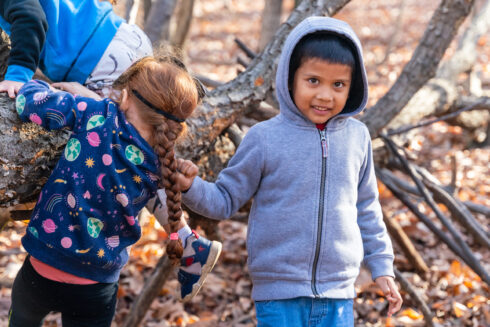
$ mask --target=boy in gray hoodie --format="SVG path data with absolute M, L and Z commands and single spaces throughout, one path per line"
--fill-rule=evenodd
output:
M 270 120 L 256 124 L 249 131 L 226 168 L 219 175 L 215 183 L 209 183 L 196 176 L 199 169 L 192 162 L 179 160 L 181 190 L 186 190 L 182 201 L 192 210 L 209 218 L 222 219 L 230 217 L 253 196 L 253 204 L 250 211 L 247 240 L 249 269 L 253 284 L 252 297 L 255 301 L 258 326 L 353 326 L 353 299 L 356 295 L 354 285 L 362 261 L 366 265 L 389 302 L 388 316 L 400 310 L 402 300 L 394 280 L 392 246 L 382 218 L 373 163 L 370 135 L 365 125 L 352 117 L 363 110 L 367 101 L 368 88 L 360 42 L 350 26 L 342 21 L 325 17 L 309 17 L 293 29 L 286 41 L 279 61 L 276 78 L 277 97 L 280 105 L 280 114 Z

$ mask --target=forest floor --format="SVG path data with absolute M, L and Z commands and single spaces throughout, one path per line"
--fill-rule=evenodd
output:
M 429 267 L 430 273 L 423 275 L 418 274 L 395 242 L 396 266 L 421 294 L 435 315 L 435 326 L 490 326 L 490 302 L 488 286 L 441 242 L 381 184 L 379 184 L 381 202 L 389 217 L 400 223 Z M 246 243 L 247 225 L 241 222 L 225 221 L 218 225 L 223 244 L 223 251 L 217 265 L 200 292 L 191 303 L 183 304 L 176 300 L 175 294 L 178 284 L 173 274 L 152 304 L 141 326 L 152 327 L 183 326 L 201 327 L 234 326 L 255 327 L 255 311 L 251 295 L 251 283 L 248 273 Z M 382 0 L 360 0 L 349 3 L 336 17 L 347 21 L 354 29 L 363 43 L 370 88 L 370 99 L 368 107 L 374 104 L 391 86 L 412 54 L 438 2 L 407 0 L 394 1 Z M 195 13 L 186 50 L 187 60 L 192 70 L 196 73 L 221 82 L 232 80 L 242 68 L 237 62 L 237 56 L 245 57 L 233 41 L 237 37 L 255 51 L 258 43 L 263 1 L 225 0 L 196 0 Z M 417 164 L 427 169 L 445 185 L 455 178 L 455 193 L 460 200 L 474 202 L 490 208 L 490 149 L 473 146 L 471 135 L 463 129 L 441 122 L 417 130 L 404 144 Z M 120 326 L 159 258 L 163 253 L 167 236 L 153 217 L 142 220 L 143 236 L 132 249 L 130 261 L 122 272 L 114 327 Z M 354 303 L 356 326 L 425 326 L 422 313 L 411 298 L 402 290 L 404 301 L 401 311 L 391 319 L 386 318 L 387 303 L 371 280 L 368 272 L 363 269 L 356 283 L 357 297 Z M 26 228 L 25 222 L 11 222 L 0 234 L 0 327 L 7 326 L 7 314 L 10 303 L 11 284 L 26 255 L 19 241 Z M 486 82 L 490 81 L 490 41 L 482 37 L 477 68 Z M 490 272 L 490 251 L 480 246 L 461 228 L 465 239 L 486 270 Z M 59 313 L 46 317 L 44 327 L 61 326 Z M 293 6 L 293 1 L 284 0 L 283 20 L 287 18 Z M 489 218 L 475 213 L 475 217 L 488 232 Z M 436 221 L 429 209 L 421 202 L 418 207 Z M 444 213 L 448 214 L 447 208 L 440 206 Z M 457 163 L 455 176 L 453 166 L 453 162 Z

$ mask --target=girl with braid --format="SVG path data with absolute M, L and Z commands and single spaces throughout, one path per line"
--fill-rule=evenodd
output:
M 28 255 L 15 280 L 12 290 L 12 302 L 9 314 L 9 327 L 41 327 L 43 318 L 51 311 L 61 312 L 63 326 L 110 327 L 115 310 L 119 275 L 129 256 L 128 248 L 140 238 L 141 231 L 137 216 L 150 198 L 166 198 L 164 205 L 154 199 L 151 210 L 157 211 L 171 235 L 167 250 L 169 256 L 174 262 L 185 261 L 178 274 L 196 278 L 187 278 L 182 285 L 182 297 L 187 301 L 197 292 L 219 256 L 221 243 L 211 242 L 191 231 L 182 216 L 180 191 L 177 186 L 177 164 L 174 155 L 174 143 L 185 128 L 185 119 L 189 117 L 197 105 L 203 92 L 202 86 L 187 71 L 181 62 L 171 57 L 160 58 L 145 57 L 134 64 L 116 80 L 113 87 L 121 93 L 117 101 L 110 99 L 97 100 L 51 89 L 47 83 L 35 80 L 26 83 L 20 90 L 16 100 L 16 109 L 22 121 L 31 121 L 49 130 L 68 128 L 73 132 L 56 166 L 41 192 L 22 241 Z M 156 195 L 158 189 L 166 194 Z M 168 214 L 163 213 L 164 208 L 168 208 Z

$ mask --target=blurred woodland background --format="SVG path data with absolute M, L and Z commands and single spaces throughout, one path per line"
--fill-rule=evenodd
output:
M 249 128 L 254 124 L 277 114 L 278 108 L 273 93 L 275 68 L 282 43 L 292 27 L 309 15 L 327 15 L 348 21 L 362 41 L 370 86 L 370 98 L 367 109 L 359 118 L 368 125 L 373 139 L 380 195 L 386 223 L 393 241 L 397 279 L 404 299 L 402 310 L 390 319 L 386 318 L 387 303 L 364 269 L 356 282 L 355 326 L 490 326 L 489 274 L 490 270 L 490 149 L 489 145 L 490 89 L 490 0 L 444 0 L 440 1 L 390 0 L 269 0 L 119 0 L 116 9 L 118 14 L 144 28 L 156 47 L 172 45 L 181 48 L 186 63 L 208 88 L 210 92 L 189 123 L 189 132 L 179 145 L 179 156 L 194 160 L 201 168 L 200 175 L 211 181 L 225 165 Z M 229 220 L 217 223 L 187 212 L 191 225 L 209 237 L 223 241 L 223 254 L 203 288 L 192 302 L 184 305 L 175 299 L 177 282 L 163 251 L 167 235 L 151 215 L 142 214 L 143 237 L 132 249 L 130 261 L 122 272 L 114 327 L 221 326 L 255 326 L 255 315 L 247 266 L 246 238 L 248 209 L 247 205 Z M 20 125 L 12 101 L 0 94 L 0 270 L 0 326 L 6 326 L 12 282 L 26 255 L 20 243 L 32 205 L 66 141 L 66 132 L 49 133 Z M 0 74 L 8 55 L 8 40 L 4 35 L 0 47 Z M 61 326 L 60 316 L 52 313 L 43 326 Z

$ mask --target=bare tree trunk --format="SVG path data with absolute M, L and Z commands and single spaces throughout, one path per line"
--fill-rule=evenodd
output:
M 169 40 L 169 35 L 170 21 L 176 6 L 177 0 L 156 0 L 151 7 L 148 17 L 144 26 L 144 30 L 154 45 L 159 43 L 161 39 L 162 40 Z
M 282 6 L 283 0 L 268 0 L 270 1 L 265 1 L 265 3 L 262 15 L 261 34 L 260 33 L 259 48 L 260 50 L 264 49 L 266 45 L 270 42 L 280 25 Z
M 178 48 L 183 49 L 191 25 L 195 0 L 180 0 L 177 6 L 176 11 L 171 21 L 170 38 L 170 44 Z

